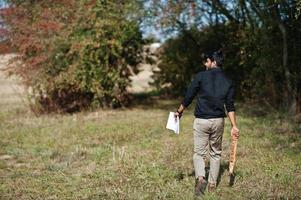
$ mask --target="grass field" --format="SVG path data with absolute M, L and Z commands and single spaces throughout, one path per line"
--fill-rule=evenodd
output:
M 192 130 L 193 116 L 193 104 L 181 120 L 181 135 L 176 135 L 165 129 L 168 112 L 175 109 L 180 101 L 155 99 L 136 103 L 133 107 L 122 110 L 99 110 L 92 112 L 84 112 L 71 115 L 63 115 L 55 114 L 36 117 L 33 113 L 29 112 L 24 103 L 4 101 L 0 103 L 0 199 L 6 200 L 13 199 L 150 199 L 194 199 L 193 191 L 194 187 L 194 174 L 192 162 L 193 144 Z M 241 135 L 238 145 L 237 164 L 235 181 L 233 186 L 229 187 L 228 160 L 230 139 L 229 135 L 230 129 L 229 122 L 227 119 L 224 136 L 221 175 L 217 191 L 211 194 L 206 194 L 205 199 L 301 199 L 301 151 L 300 128 L 277 113 L 259 116 L 254 114 L 255 110 L 238 104 L 237 109 L 239 127 L 241 131 Z

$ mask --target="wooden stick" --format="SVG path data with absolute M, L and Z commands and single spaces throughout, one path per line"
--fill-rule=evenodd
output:
M 235 164 L 236 160 L 237 143 L 238 139 L 234 136 L 232 136 L 231 139 L 230 153 L 229 166 L 229 170 L 230 174 L 233 174 Z

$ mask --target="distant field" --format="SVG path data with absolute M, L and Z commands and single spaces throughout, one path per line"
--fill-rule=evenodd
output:
M 3 89 L 0 94 L 0 199 L 6 200 L 13 199 L 21 200 L 26 199 L 128 199 L 193 199 L 194 175 L 192 162 L 193 144 L 192 130 L 193 116 L 193 106 L 187 111 L 181 120 L 181 132 L 178 136 L 165 129 L 166 121 L 169 111 L 174 111 L 180 100 L 154 100 L 142 101 L 127 109 L 110 111 L 98 110 L 94 112 L 84 112 L 71 115 L 59 115 L 53 114 L 36 117 L 28 109 L 25 104 L 18 100 L 18 94 L 11 93 L 9 99 Z M 300 129 L 277 113 L 267 114 L 257 118 L 252 109 L 238 103 L 238 122 L 241 132 L 238 148 L 236 175 L 234 185 L 230 188 L 228 172 L 229 138 L 230 127 L 227 119 L 224 136 L 221 175 L 218 189 L 215 193 L 206 195 L 204 199 L 301 199 L 301 150 Z M 6 84 L 8 80 L 0 76 L 0 82 Z

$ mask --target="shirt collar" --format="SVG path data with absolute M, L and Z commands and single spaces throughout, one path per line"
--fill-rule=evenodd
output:
M 215 67 L 213 68 L 209 68 L 208 71 L 212 71 L 215 70 L 213 71 L 217 70 L 221 70 L 221 68 L 219 67 Z

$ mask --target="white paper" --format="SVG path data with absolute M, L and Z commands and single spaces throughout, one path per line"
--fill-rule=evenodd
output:
M 167 123 L 166 128 L 172 130 L 177 134 L 179 134 L 180 130 L 180 121 L 178 115 L 176 119 L 174 116 L 175 113 L 174 112 L 170 112 L 169 115 Z

